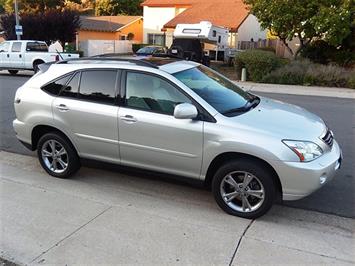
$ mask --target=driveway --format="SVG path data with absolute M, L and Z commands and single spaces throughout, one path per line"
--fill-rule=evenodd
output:
M 97 169 L 82 168 L 73 179 L 59 179 L 48 176 L 42 169 L 34 157 L 4 152 L 0 152 L 0 212 L 1 230 L 0 247 L 1 257 L 21 264 L 38 265 L 108 264 L 181 265 L 198 265 L 285 264 L 312 264 L 353 265 L 355 261 L 353 253 L 355 245 L 353 237 L 354 220 L 330 215 L 278 206 L 273 207 L 267 215 L 255 221 L 234 217 L 226 214 L 218 208 L 211 193 L 205 190 L 145 174 L 138 176 L 122 171 L 115 172 Z

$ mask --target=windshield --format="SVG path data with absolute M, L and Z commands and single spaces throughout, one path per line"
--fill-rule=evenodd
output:
M 157 49 L 159 48 L 155 47 L 142 47 L 144 48 L 140 48 L 137 52 L 137 54 L 142 53 L 151 54 Z
M 249 106 L 248 104 L 256 98 L 256 97 L 244 91 L 235 84 L 216 72 L 202 65 L 197 67 L 196 67 L 172 74 L 196 93 L 219 112 L 223 114 L 228 114 L 237 113 L 241 111 L 248 111 L 245 107 Z

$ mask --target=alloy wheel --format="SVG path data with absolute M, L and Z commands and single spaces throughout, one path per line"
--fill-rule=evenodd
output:
M 220 193 L 222 198 L 227 205 L 234 210 L 240 212 L 250 212 L 255 211 L 263 204 L 265 196 L 265 191 L 263 186 L 259 179 L 254 175 L 248 172 L 242 171 L 236 171 L 229 173 L 225 176 L 220 184 Z
M 63 145 L 59 142 L 55 140 L 51 139 L 52 140 L 47 140 L 43 145 L 41 151 L 41 153 L 42 159 L 46 167 L 51 171 L 58 174 L 62 173 L 66 171 L 68 167 L 68 155 L 66 150 Z

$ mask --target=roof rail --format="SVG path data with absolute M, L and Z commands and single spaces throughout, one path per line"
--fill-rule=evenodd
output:
M 142 66 L 150 67 L 158 69 L 158 67 L 152 63 L 148 61 L 142 60 L 138 58 L 137 59 L 133 58 L 121 57 L 117 57 L 117 55 L 111 54 L 104 54 L 106 55 L 101 55 L 89 57 L 70 59 L 68 60 L 58 61 L 57 64 L 65 64 L 73 62 L 73 63 L 83 61 L 108 61 L 127 62 Z

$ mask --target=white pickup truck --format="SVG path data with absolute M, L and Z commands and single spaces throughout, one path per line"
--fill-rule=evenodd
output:
M 49 62 L 65 60 L 73 58 L 78 58 L 79 54 L 48 52 L 48 48 L 45 42 L 40 41 L 26 40 L 18 41 L 7 41 L 0 43 L 0 70 L 8 70 L 10 74 L 14 75 L 18 73 L 19 70 L 34 70 L 36 73 L 38 70 L 38 65 Z

